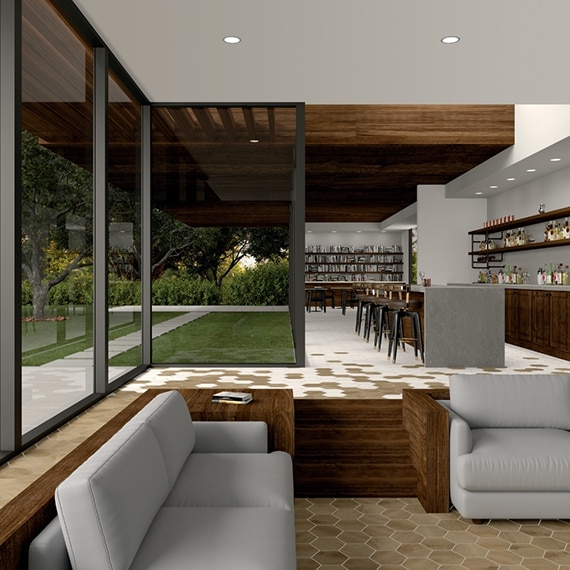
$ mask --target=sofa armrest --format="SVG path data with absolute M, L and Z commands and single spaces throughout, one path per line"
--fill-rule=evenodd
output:
M 71 570 L 71 563 L 68 554 L 59 518 L 55 517 L 35 538 L 31 543 L 29 549 L 28 570 Z
M 268 453 L 268 427 L 266 423 L 261 421 L 194 421 L 196 437 L 196 442 L 192 453 Z
M 457 457 L 471 452 L 473 445 L 471 428 L 466 421 L 453 411 L 454 410 L 449 409 L 450 427 L 450 460 L 453 462 Z

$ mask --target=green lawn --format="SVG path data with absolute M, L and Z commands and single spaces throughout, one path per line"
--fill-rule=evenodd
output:
M 294 363 L 294 350 L 289 316 L 288 312 L 213 312 L 191 322 L 153 340 L 152 360 L 154 364 L 287 364 Z M 132 356 L 128 350 L 110 360 L 110 365 L 122 366 L 131 364 Z
M 39 366 L 93 347 L 91 307 L 86 307 L 76 313 L 63 311 L 67 318 L 62 321 L 42 321 L 31 323 L 23 323 L 23 343 L 22 366 Z M 115 326 L 111 326 L 109 332 L 109 340 L 113 340 L 140 330 L 140 313 L 134 313 L 134 320 Z M 185 313 L 172 311 L 173 312 L 153 312 L 152 317 L 153 325 L 160 323 Z M 131 361 L 135 358 L 135 352 L 137 352 L 137 362 L 131 362 L 127 364 L 132 366 L 140 363 L 140 348 L 131 355 Z

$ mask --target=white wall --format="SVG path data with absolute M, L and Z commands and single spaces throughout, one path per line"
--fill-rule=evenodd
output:
M 469 198 L 474 195 L 475 191 L 497 183 L 496 174 L 504 170 L 523 162 L 546 148 L 566 140 L 570 135 L 570 105 L 515 105 L 515 144 L 486 161 L 448 183 L 446 187 L 447 197 L 454 198 L 460 197 Z
M 476 272 L 472 269 L 469 254 L 471 241 L 467 231 L 481 227 L 487 218 L 486 200 L 477 199 L 445 199 L 445 185 L 420 185 L 417 190 L 418 204 L 418 271 L 423 271 L 432 281 L 432 285 L 443 285 L 449 283 L 470 283 L 476 279 Z

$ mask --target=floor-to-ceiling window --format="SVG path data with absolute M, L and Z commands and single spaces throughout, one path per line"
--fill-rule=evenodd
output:
M 294 180 L 296 132 L 296 106 L 160 106 L 153 109 L 153 146 L 152 185 L 153 213 L 152 236 L 153 322 L 161 322 L 160 334 L 153 334 L 152 362 L 158 364 L 295 364 L 295 356 L 289 305 L 290 222 Z
M 108 215 L 108 327 L 109 383 L 142 363 L 141 292 L 141 146 L 141 107 L 136 99 L 111 71 L 108 80 L 108 175 L 107 207 Z
M 2 337 L 0 356 L 0 451 L 1 461 L 68 419 L 150 363 L 150 336 L 167 341 L 153 354 L 157 363 L 303 364 L 294 322 L 302 323 L 302 302 L 294 315 L 295 282 L 302 298 L 302 268 L 292 269 L 295 246 L 302 252 L 302 228 L 304 217 L 302 128 L 298 127 L 303 105 L 186 107 L 155 108 L 154 117 L 153 205 L 150 209 L 150 107 L 140 91 L 72 3 L 56 0 L 1 0 L 1 101 L 0 244 Z M 235 320 L 218 322 L 202 353 L 196 341 L 204 335 L 177 329 L 219 306 Z M 150 319 L 150 275 L 155 310 Z M 177 352 L 171 360 L 160 355 L 166 345 L 168 353 Z M 167 335 L 177 330 L 184 333 L 181 340 Z M 269 348 L 263 349 L 259 341 L 262 336 Z M 248 333 L 266 331 L 250 339 Z M 271 322 L 255 321 L 270 316 Z
M 92 168 L 93 146 L 93 55 L 91 47 L 62 17 L 49 0 L 23 0 L 22 5 L 22 145 L 21 192 L 22 328 L 22 432 L 25 433 L 93 392 L 93 184 Z

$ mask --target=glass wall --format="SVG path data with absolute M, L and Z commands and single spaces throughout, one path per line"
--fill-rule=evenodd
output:
M 173 106 L 153 108 L 153 145 L 152 188 L 153 212 L 152 235 L 153 322 L 164 321 L 162 335 L 153 337 L 152 362 L 158 364 L 295 364 L 295 357 L 289 308 L 289 233 L 295 162 L 296 108 L 273 106 Z
M 93 392 L 93 180 L 92 171 L 93 149 L 93 59 L 91 47 L 60 15 L 48 0 L 23 0 L 22 5 L 22 149 L 21 192 L 22 324 L 22 434 L 26 432 Z
M 138 373 L 151 363 L 151 336 L 154 362 L 169 364 L 304 364 L 299 347 L 303 344 L 302 263 L 290 269 L 290 251 L 303 251 L 304 195 L 303 109 L 301 105 L 257 106 L 162 106 L 153 108 L 73 4 L 64 0 L 2 0 L 0 5 L 1 67 L 0 223 L 2 227 L 0 307 L 2 318 L 0 353 L 0 461 L 10 457 Z M 294 343 L 291 322 L 298 324 Z M 202 329 L 187 329 L 199 321 Z M 154 311 L 150 310 L 151 281 Z
M 142 363 L 141 296 L 141 188 L 140 182 L 141 140 L 141 106 L 114 74 L 110 72 L 108 82 L 108 312 L 108 329 L 109 383 Z

